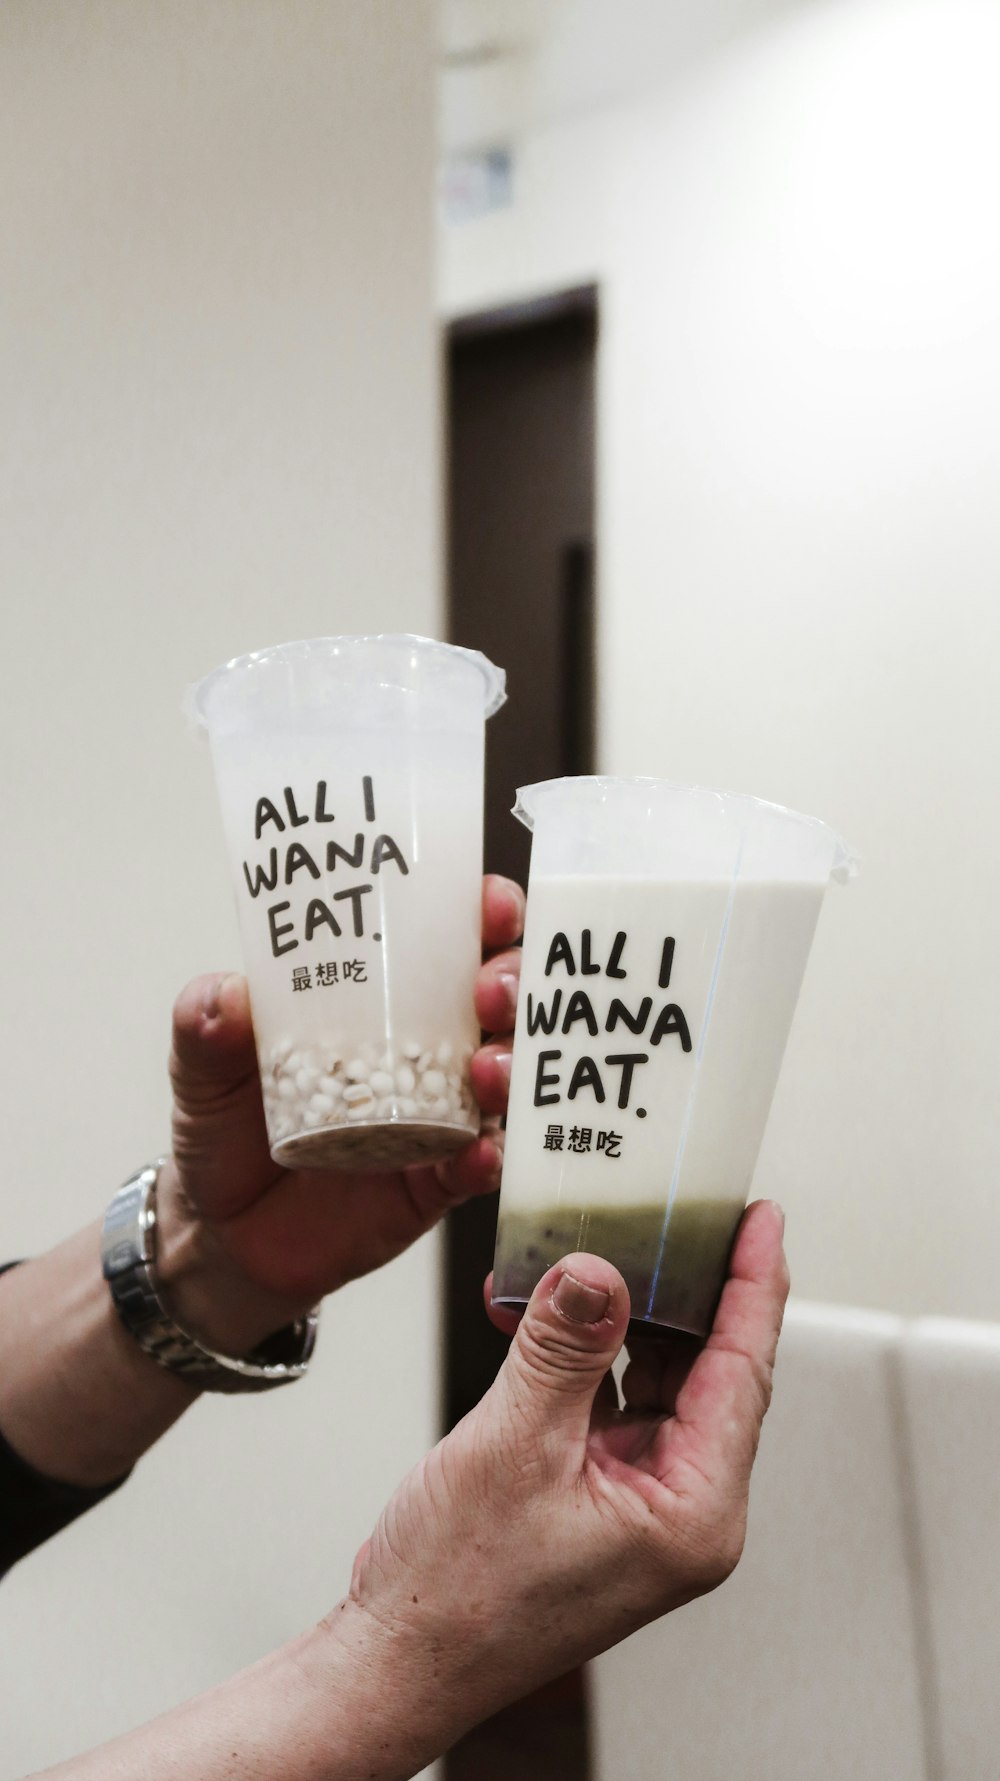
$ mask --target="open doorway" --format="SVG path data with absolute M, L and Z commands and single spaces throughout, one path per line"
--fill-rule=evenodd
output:
M 543 778 L 593 771 L 594 705 L 594 463 L 597 293 L 589 287 L 528 304 L 465 318 L 450 325 L 447 342 L 448 616 L 451 641 L 482 650 L 507 669 L 509 702 L 487 728 L 485 867 L 526 882 L 531 837 L 509 814 L 517 787 Z M 584 1677 L 578 1673 L 519 1703 L 463 1740 L 446 1758 L 447 1781 L 510 1781 L 588 1781 L 591 1772 Z M 444 1416 L 450 1428 L 480 1399 L 494 1377 L 508 1346 L 482 1314 L 481 1283 L 493 1262 L 496 1203 L 479 1201 L 459 1209 L 448 1221 L 446 1250 Z

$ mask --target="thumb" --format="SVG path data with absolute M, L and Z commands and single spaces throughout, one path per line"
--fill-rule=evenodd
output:
M 555 1448 L 564 1455 L 568 1443 L 581 1449 L 587 1438 L 595 1395 L 622 1346 L 630 1312 L 628 1292 L 621 1275 L 607 1262 L 589 1253 L 570 1254 L 548 1272 L 537 1285 L 517 1330 L 497 1382 L 506 1429 L 514 1431 L 515 1443 Z
M 269 1155 L 247 985 L 242 977 L 230 975 L 199 978 L 189 984 L 175 1002 L 170 1070 L 174 1098 L 172 1149 L 186 1197 L 199 1212 L 214 1218 L 228 1218 L 254 1201 L 278 1172 Z
M 237 974 L 216 974 L 193 979 L 178 996 L 173 1011 L 171 1074 L 176 1096 L 195 1102 L 212 1099 L 256 1070 L 256 1058 L 247 982 Z

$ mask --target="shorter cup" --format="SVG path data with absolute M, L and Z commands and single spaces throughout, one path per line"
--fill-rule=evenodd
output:
M 682 787 L 656 779 L 592 778 L 547 781 L 520 791 L 514 813 L 534 832 L 492 1292 L 495 1304 L 524 1303 L 546 1270 L 568 1252 L 596 1252 L 617 1266 L 629 1287 L 633 1325 L 708 1333 L 751 1180 L 824 893 L 829 880 L 851 876 L 855 862 L 826 825 L 750 797 Z
M 190 695 L 195 717 L 208 731 L 235 886 L 272 1157 L 285 1167 L 399 1167 L 440 1157 L 474 1138 L 480 1122 L 469 1079 L 469 1061 L 480 1039 L 473 998 L 481 950 L 484 719 L 503 703 L 504 674 L 479 654 L 416 636 L 330 637 L 288 644 L 234 659 L 203 680 Z

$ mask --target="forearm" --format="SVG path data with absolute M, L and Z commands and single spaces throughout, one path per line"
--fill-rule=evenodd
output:
M 431 1662 L 401 1648 L 349 1600 L 324 1623 L 218 1687 L 86 1756 L 47 1771 L 34 1781 L 175 1781 L 180 1774 L 188 1781 L 304 1781 L 404 1781 L 432 1761 L 466 1728 L 456 1717 Z
M 101 1269 L 99 1225 L 95 1223 L 40 1257 L 24 1263 L 0 1276 L 0 1429 L 11 1447 L 36 1470 L 67 1483 L 94 1488 L 120 1477 L 196 1397 L 196 1390 L 146 1357 L 117 1318 Z
M 51 1251 L 0 1275 L 0 1429 L 10 1446 L 38 1471 L 67 1483 L 95 1487 L 119 1478 L 194 1401 L 198 1390 L 148 1357 L 120 1322 L 101 1269 L 99 1223 L 95 1222 Z M 167 1307 L 180 1325 L 212 1350 L 236 1356 L 246 1353 L 300 1312 L 287 1301 L 250 1286 L 228 1260 L 218 1241 L 183 1203 L 172 1161 L 161 1169 L 157 1214 L 157 1279 Z

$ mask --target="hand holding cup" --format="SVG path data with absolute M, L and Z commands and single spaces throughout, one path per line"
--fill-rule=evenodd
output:
M 226 1352 L 237 1352 L 306 1311 L 328 1292 L 394 1258 L 433 1226 L 450 1207 L 474 1195 L 497 1190 L 503 1140 L 497 1118 L 506 1104 L 525 895 L 515 883 L 492 875 L 482 883 L 482 964 L 475 986 L 476 1013 L 491 1037 L 472 1059 L 471 1078 L 483 1121 L 480 1135 L 443 1161 L 397 1171 L 285 1169 L 273 1161 L 267 1135 L 246 983 L 240 975 L 195 979 L 179 996 L 175 1009 L 171 1070 L 174 1089 L 173 1152 L 161 1177 L 162 1275 L 168 1290 L 174 1273 L 186 1298 L 176 1308 L 198 1335 Z

